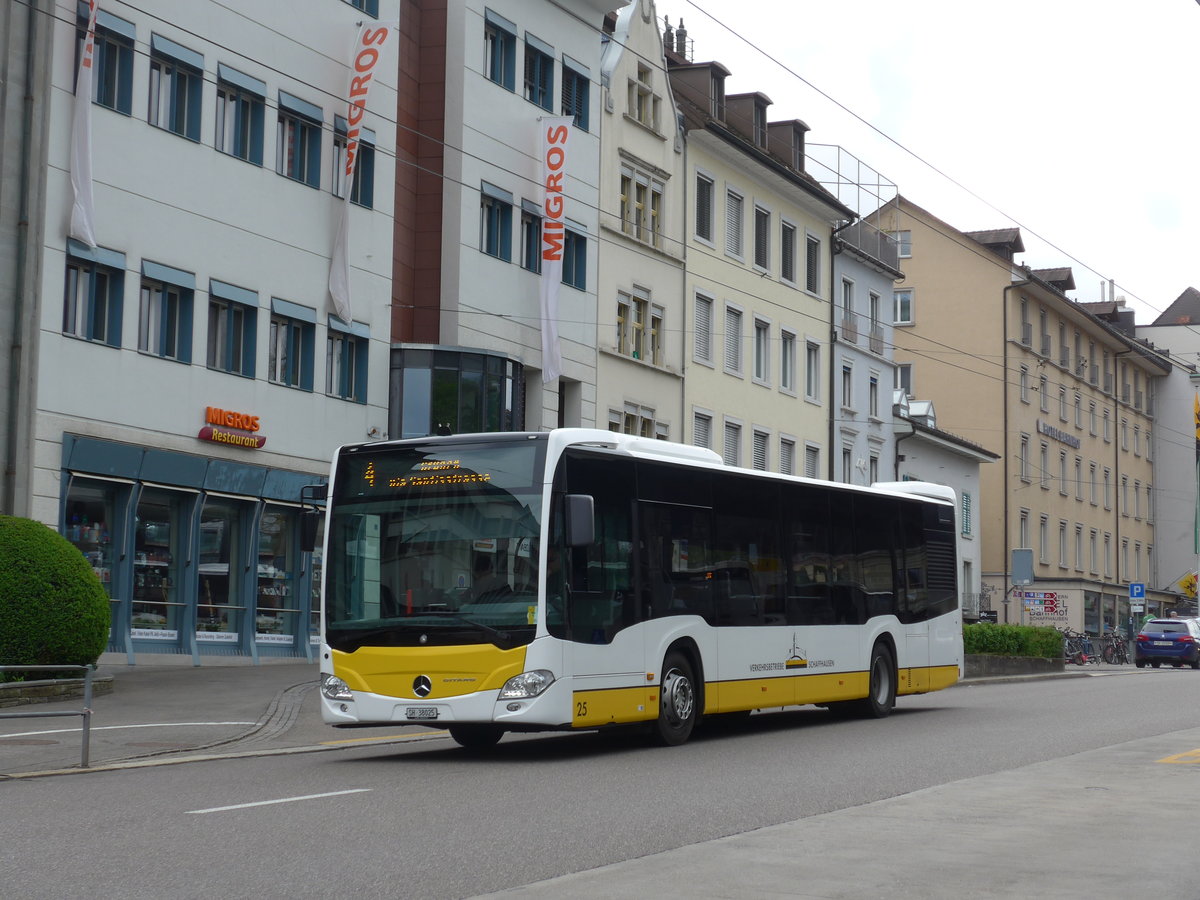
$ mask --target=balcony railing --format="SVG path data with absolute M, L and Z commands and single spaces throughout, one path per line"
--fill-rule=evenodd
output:
M 1032 346 L 1032 323 L 1027 322 L 1023 322 L 1021 326 L 1021 343 L 1025 346 Z
M 884 342 L 883 329 L 878 326 L 874 326 L 870 329 L 869 342 L 869 347 L 871 352 L 877 354 L 882 355 L 884 351 Z
M 840 326 L 840 334 L 843 340 L 850 343 L 857 343 L 859 334 L 857 320 L 854 315 L 847 315 L 842 318 Z

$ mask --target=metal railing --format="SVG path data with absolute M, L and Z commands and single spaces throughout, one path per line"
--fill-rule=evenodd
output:
M 89 762 L 90 720 L 92 713 L 93 684 L 92 679 L 95 667 L 91 665 L 84 666 L 72 665 L 52 665 L 30 666 L 0 665 L 0 673 L 11 671 L 23 672 L 34 671 L 68 671 L 83 672 L 84 685 L 83 708 L 82 710 L 0 712 L 0 719 L 13 718 L 80 716 L 82 720 L 81 767 L 88 768 Z

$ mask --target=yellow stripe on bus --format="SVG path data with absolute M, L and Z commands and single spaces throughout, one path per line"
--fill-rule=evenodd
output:
M 573 692 L 572 726 L 579 728 L 592 728 L 610 724 L 625 723 L 653 720 L 658 716 L 658 687 L 654 685 L 637 687 Z

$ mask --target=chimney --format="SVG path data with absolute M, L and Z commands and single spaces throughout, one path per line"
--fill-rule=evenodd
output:
M 676 30 L 676 50 L 679 55 L 687 59 L 687 32 L 682 18 L 680 18 L 678 27 Z
M 669 21 L 669 17 L 664 16 L 664 24 L 663 41 L 665 48 L 669 51 L 673 51 L 674 47 L 674 31 Z

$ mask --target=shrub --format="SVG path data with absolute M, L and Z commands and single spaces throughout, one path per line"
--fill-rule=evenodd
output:
M 1046 626 L 1003 625 L 986 623 L 963 626 L 964 653 L 973 654 L 1053 658 L 1061 657 L 1063 651 L 1061 634 L 1054 628 Z
M 0 515 L 0 665 L 93 665 L 106 645 L 110 619 L 109 602 L 103 586 L 80 551 L 58 533 L 37 521 Z M 43 674 L 29 673 L 29 677 L 47 677 Z

